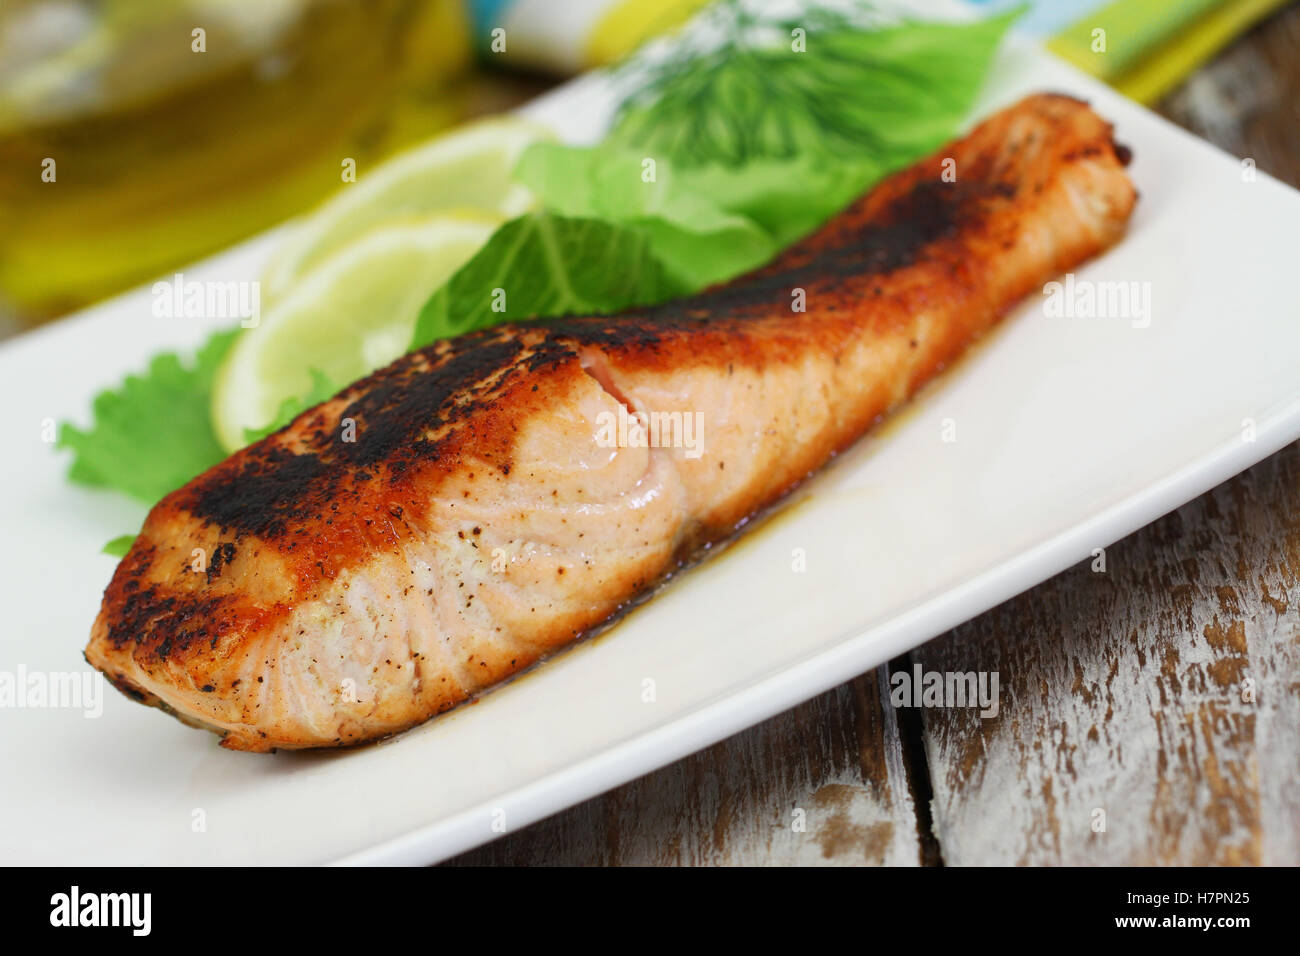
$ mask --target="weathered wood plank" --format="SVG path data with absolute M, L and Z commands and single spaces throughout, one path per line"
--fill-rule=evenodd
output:
M 927 670 L 997 671 L 1002 691 L 998 717 L 983 722 L 972 709 L 925 710 L 926 746 L 934 792 L 935 827 L 944 858 L 951 864 L 1247 864 L 1300 862 L 1300 548 L 1300 448 L 1298 444 L 1108 549 L 1104 574 L 1085 563 L 980 617 L 913 655 Z M 1093 829 L 1104 813 L 1104 832 Z
M 933 670 L 999 670 L 1002 706 L 998 718 L 984 723 L 970 711 L 925 711 L 936 831 L 948 863 L 1300 862 L 1300 527 L 1300 446 L 1294 446 L 1108 550 L 1105 575 L 1082 565 L 931 643 L 912 659 Z M 708 750 L 456 860 L 460 863 L 657 863 L 916 862 L 915 808 L 907 791 L 895 716 L 881 700 L 881 673 L 851 683 Z M 1161 109 L 1167 116 L 1287 182 L 1300 183 L 1300 5 L 1268 20 L 1174 93 Z M 808 834 L 799 838 L 789 827 L 791 809 L 808 809 Z M 1106 811 L 1106 831 L 1093 832 L 1095 809 Z M 1242 699 L 1242 680 L 1254 680 L 1255 702 Z
M 1300 185 L 1300 5 L 1292 6 L 1266 21 L 1175 90 L 1161 106 L 1160 113 L 1236 156 L 1253 158 L 1259 168 L 1293 185 Z
M 1105 575 L 1079 566 L 917 651 L 913 659 L 934 670 L 998 670 L 1002 685 L 1002 709 L 997 719 L 985 723 L 969 711 L 926 711 L 926 747 L 934 790 L 934 824 L 944 858 L 948 863 L 1300 863 L 1300 522 L 1300 446 L 1293 446 L 1108 550 Z M 1266 22 L 1187 82 L 1162 107 L 1167 116 L 1282 179 L 1300 185 L 1300 9 L 1297 5 Z M 1097 810 L 1105 812 L 1106 832 L 1092 831 Z M 1247 680 L 1255 699 L 1242 699 Z
M 872 672 L 686 759 L 449 862 L 455 865 L 532 864 L 674 865 L 855 864 L 918 865 L 920 857 L 915 810 L 910 796 L 895 712 L 881 705 L 881 672 Z

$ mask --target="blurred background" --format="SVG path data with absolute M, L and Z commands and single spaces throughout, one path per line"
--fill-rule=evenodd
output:
M 32 327 L 194 261 L 310 208 L 340 186 L 339 156 L 353 157 L 361 168 L 476 115 L 505 110 L 575 73 L 618 60 L 649 37 L 674 29 L 706 4 L 706 0 L 181 0 L 0 0 L 0 336 Z M 1031 4 L 1020 28 L 1140 101 L 1157 104 L 1224 45 L 1285 4 L 1284 0 L 1042 0 Z M 1217 105 L 1219 123 L 1240 121 L 1262 90 L 1245 88 Z M 1091 30 L 1102 17 L 1123 45 L 1102 61 L 1090 54 Z M 985 13 L 1018 5 L 1012 0 L 966 0 L 965 7 Z M 59 190 L 48 189 L 43 162 L 56 156 Z M 499 30 L 508 38 L 504 50 L 492 46 Z M 1296 95 L 1274 83 L 1273 96 Z

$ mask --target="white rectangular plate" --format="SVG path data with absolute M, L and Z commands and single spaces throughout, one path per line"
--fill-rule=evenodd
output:
M 214 738 L 107 690 L 99 719 L 60 709 L 0 709 L 0 860 L 9 863 L 163 863 L 430 862 L 493 838 L 496 820 L 512 830 L 710 744 L 885 661 L 1067 567 L 1300 436 L 1300 195 L 1264 176 L 1245 182 L 1241 164 L 1032 48 L 1016 45 L 1004 52 L 975 117 L 1041 88 L 1089 98 L 1136 154 L 1131 170 L 1142 194 L 1129 236 L 1114 250 L 1077 271 L 1078 280 L 1147 282 L 1152 299 L 1149 328 L 1123 318 L 1049 318 L 1038 296 L 890 424 L 809 485 L 789 510 L 678 581 L 607 633 L 478 701 L 380 745 L 344 752 L 263 756 L 222 751 Z M 0 572 L 5 598 L 0 671 L 74 671 L 114 560 L 99 553 L 105 540 L 138 527 L 144 512 L 116 495 L 72 487 L 63 479 L 67 459 L 40 440 L 44 419 L 86 419 L 92 395 L 163 348 L 195 345 L 209 329 L 190 320 L 153 318 L 144 288 L 0 348 L 5 467 Z M 589 78 L 530 108 L 577 140 L 595 137 L 609 104 L 604 85 Z M 188 279 L 256 279 L 271 236 L 185 271 Z M 956 424 L 956 442 L 940 440 L 945 418 Z M 791 570 L 796 547 L 806 553 L 806 573 Z M 644 680 L 655 682 L 655 702 L 642 701 Z

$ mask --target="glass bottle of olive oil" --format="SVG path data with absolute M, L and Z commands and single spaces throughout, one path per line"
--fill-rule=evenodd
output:
M 30 325 L 159 275 L 238 240 L 305 208 L 340 186 L 348 159 L 362 175 L 368 164 L 463 118 L 471 52 L 462 0 L 104 0 L 10 0 L 0 5 L 0 309 Z

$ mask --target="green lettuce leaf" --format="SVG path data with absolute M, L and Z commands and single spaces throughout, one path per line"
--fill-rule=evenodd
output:
M 126 556 L 137 536 L 134 534 L 128 534 L 119 536 L 106 543 L 102 550 L 104 554 L 120 558 Z
M 969 23 L 912 22 L 872 29 L 851 26 L 843 16 L 827 12 L 775 25 L 778 37 L 797 26 L 807 26 L 805 51 L 795 52 L 788 41 L 772 43 L 773 30 L 757 30 L 753 41 L 738 27 L 725 57 L 691 50 L 659 66 L 644 90 L 623 103 L 603 150 L 626 150 L 671 163 L 682 192 L 708 197 L 714 207 L 749 220 L 767 232 L 779 249 L 806 235 L 890 173 L 933 151 L 951 138 L 968 113 L 1006 31 L 1023 9 Z
M 775 23 L 749 22 L 738 13 L 728 26 L 731 36 L 724 52 L 682 44 L 677 55 L 653 66 L 641 89 L 621 106 L 605 144 L 643 151 L 644 155 L 670 158 L 684 166 L 717 164 L 735 169 L 766 160 L 788 160 L 816 155 L 853 166 L 864 164 L 886 169 L 930 151 L 949 138 L 972 104 L 1007 28 L 1024 12 L 1022 8 L 974 22 L 907 21 L 886 26 L 856 26 L 851 15 L 823 10 Z M 789 37 L 795 28 L 807 29 L 801 50 Z
M 582 148 L 540 142 L 525 150 L 514 173 L 517 179 L 529 187 L 545 208 L 565 216 L 599 219 L 635 229 L 648 239 L 651 252 L 680 285 L 694 290 L 735 276 L 768 261 L 779 249 L 771 234 L 751 218 L 724 210 L 668 160 L 653 161 L 639 153 L 602 146 Z
M 546 211 L 522 216 L 503 224 L 473 258 L 458 270 L 424 306 L 416 322 L 412 348 L 419 348 L 437 340 L 505 322 L 544 316 L 604 313 L 665 300 L 691 290 L 668 272 L 653 253 L 649 239 L 639 231 L 597 219 L 564 217 Z
M 546 208 L 567 215 L 599 218 L 642 231 L 665 268 L 693 291 L 750 271 L 839 212 L 883 177 L 933 150 L 950 138 L 968 112 L 1005 31 L 1021 11 L 969 23 L 908 22 L 884 28 L 853 28 L 843 16 L 824 11 L 805 19 L 777 23 L 778 34 L 801 23 L 809 28 L 805 52 L 795 52 L 786 41 L 774 43 L 772 31 L 756 31 L 753 42 L 739 26 L 724 57 L 688 51 L 658 68 L 660 74 L 620 110 L 609 136 L 597 147 L 579 148 L 550 143 L 532 145 L 523 155 L 515 172 Z M 655 177 L 645 182 L 651 160 Z
M 905 22 L 871 27 L 847 14 L 812 10 L 791 21 L 755 19 L 733 3 L 715 7 L 735 19 L 721 48 L 701 49 L 688 44 L 650 70 L 639 91 L 623 105 L 605 142 L 591 150 L 543 144 L 527 151 L 516 174 L 538 194 L 545 210 L 510 221 L 424 305 L 411 347 L 511 320 L 579 313 L 608 313 L 690 294 L 756 267 L 839 211 L 883 176 L 942 145 L 963 122 L 1006 30 L 1022 10 L 970 23 Z M 188 364 L 172 353 L 157 356 L 146 371 L 97 396 L 90 428 L 62 423 L 58 445 L 72 450 L 71 481 L 121 490 L 149 505 L 225 457 L 208 419 L 213 376 L 238 330 L 215 334 Z M 285 403 L 267 433 L 338 390 L 316 371 L 310 392 Z M 803 53 L 791 48 L 791 30 L 807 29 Z M 647 158 L 655 161 L 653 181 L 643 178 Z M 107 548 L 124 549 L 126 539 L 116 539 Z

